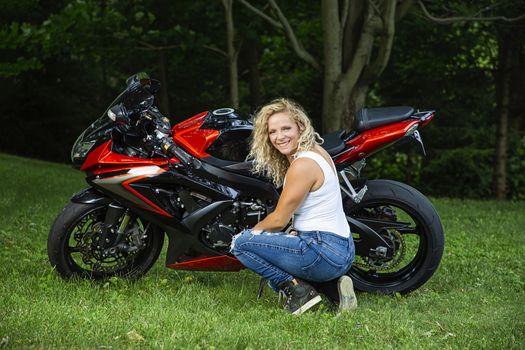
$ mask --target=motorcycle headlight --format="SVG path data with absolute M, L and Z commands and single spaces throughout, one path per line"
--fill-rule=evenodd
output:
M 71 155 L 71 160 L 74 165 L 80 165 L 84 162 L 85 158 L 94 145 L 98 139 L 88 140 L 84 140 L 84 135 L 82 133 L 76 141 L 72 148 Z

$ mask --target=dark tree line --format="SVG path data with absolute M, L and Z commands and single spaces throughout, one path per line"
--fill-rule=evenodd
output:
M 271 0 L 225 0 L 213 2 L 135 0 L 127 2 L 95 0 L 58 1 L 6 0 L 0 15 L 0 118 L 5 130 L 0 141 L 0 151 L 58 161 L 67 162 L 70 146 L 81 131 L 102 112 L 122 88 L 126 77 L 138 71 L 145 71 L 163 82 L 158 97 L 160 107 L 175 123 L 201 111 L 228 105 L 237 107 L 244 113 L 252 113 L 260 104 L 278 96 L 288 96 L 305 105 L 317 128 L 326 132 L 342 127 L 350 128 L 353 114 L 362 106 L 409 105 L 422 109 L 437 109 L 437 119 L 422 131 L 429 155 L 424 159 L 411 147 L 401 146 L 370 158 L 367 175 L 401 179 L 437 195 L 470 197 L 525 198 L 525 139 L 524 135 L 525 35 L 524 5 L 520 1 L 447 2 L 339 0 L 324 0 L 320 2 L 290 2 Z

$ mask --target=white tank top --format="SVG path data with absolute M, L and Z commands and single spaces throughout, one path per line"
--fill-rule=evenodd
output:
M 350 233 L 350 229 L 343 210 L 341 192 L 337 175 L 332 167 L 324 157 L 312 151 L 305 151 L 298 154 L 295 158 L 309 158 L 315 161 L 319 165 L 323 172 L 324 176 L 324 181 L 320 188 L 308 194 L 302 203 L 295 211 L 293 222 L 294 228 L 300 231 L 327 231 L 345 237 L 349 237 Z

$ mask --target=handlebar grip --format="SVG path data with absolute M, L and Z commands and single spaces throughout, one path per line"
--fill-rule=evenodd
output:
M 183 163 L 186 165 L 190 165 L 192 163 L 191 158 L 191 156 L 190 156 L 184 152 L 181 148 L 174 144 L 169 148 L 170 153 L 174 155 L 176 157 Z
M 192 164 L 192 157 L 184 151 L 172 141 L 170 140 L 172 142 L 165 142 L 163 146 L 163 148 L 167 154 L 174 156 L 180 160 L 184 165 L 188 166 Z

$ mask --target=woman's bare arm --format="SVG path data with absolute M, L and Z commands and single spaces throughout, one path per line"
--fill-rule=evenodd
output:
M 253 227 L 252 231 L 265 231 L 274 232 L 282 230 L 290 220 L 294 212 L 302 203 L 316 182 L 325 180 L 321 169 L 314 160 L 307 158 L 300 158 L 292 162 L 287 172 L 285 185 L 276 207 L 274 211 L 266 216 L 263 220 Z

